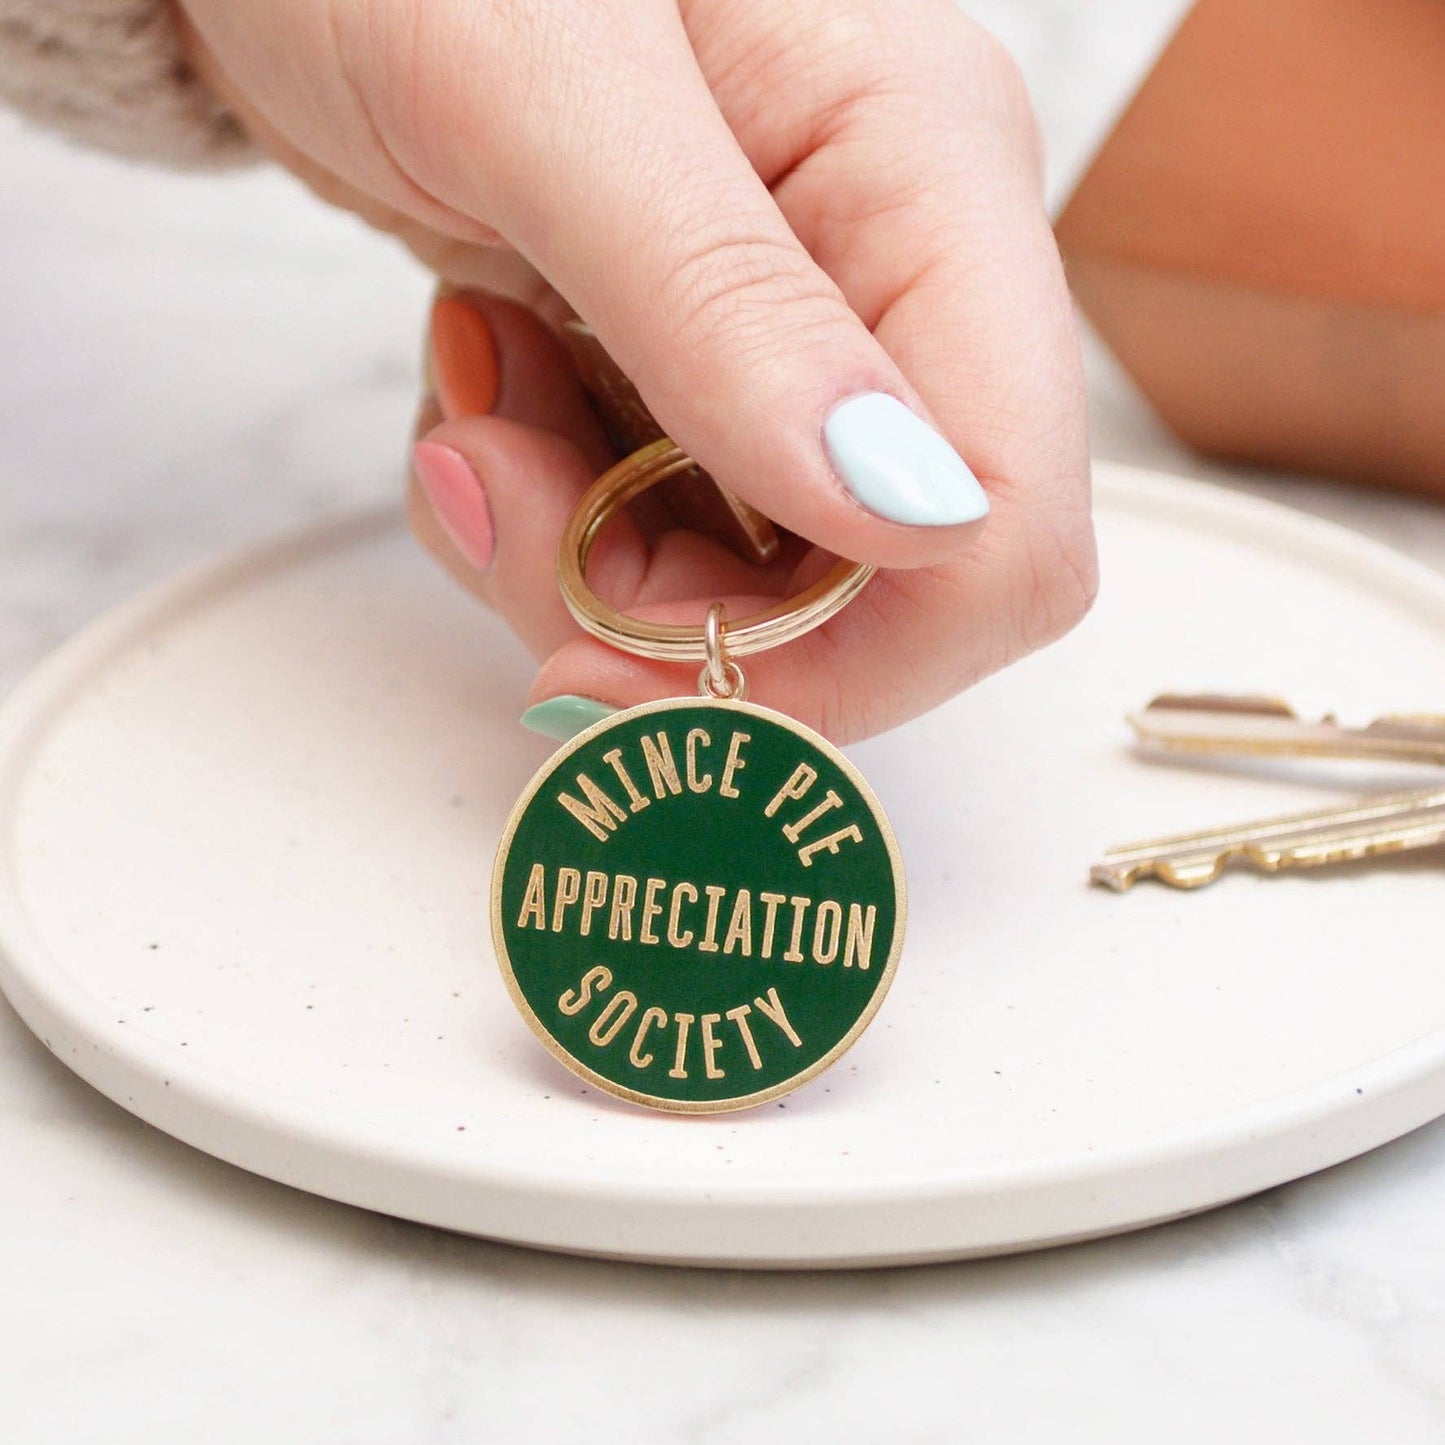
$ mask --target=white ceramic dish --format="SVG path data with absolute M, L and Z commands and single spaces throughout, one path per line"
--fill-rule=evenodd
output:
M 1004 1251 L 1116 1231 L 1206 1208 L 1343 1160 L 1445 1113 L 1445 976 L 1431 932 L 1445 901 L 1438 859 L 1265 881 L 1241 872 L 1193 896 L 1145 884 L 1123 898 L 1086 888 L 1086 866 L 1107 842 L 1326 801 L 1333 790 L 1400 782 L 1355 771 L 1165 768 L 1131 756 L 1120 715 L 1164 687 L 1267 690 L 1358 715 L 1438 703 L 1445 690 L 1445 580 L 1349 533 L 1198 484 L 1101 467 L 1099 506 L 1106 584 L 1097 612 L 1074 637 L 906 728 L 853 751 L 892 815 L 911 876 L 910 936 L 892 993 L 875 1025 L 839 1066 L 781 1105 L 716 1118 L 657 1117 L 588 1090 L 551 1060 L 511 1009 L 491 955 L 487 876 L 501 822 L 547 745 L 515 727 L 529 665 L 502 628 L 437 577 L 391 513 L 343 520 L 191 574 L 126 607 L 75 638 L 16 692 L 0 718 L 0 939 L 5 993 L 59 1058 L 126 1108 L 200 1149 L 303 1189 L 420 1221 L 550 1248 L 660 1261 L 803 1266 L 919 1261 Z

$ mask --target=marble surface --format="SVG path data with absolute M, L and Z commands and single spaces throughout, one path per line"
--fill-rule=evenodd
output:
M 1083 1442 L 1258 1440 L 1286 1431 L 1315 1445 L 1375 1440 L 1412 1445 L 1445 1437 L 1445 1122 L 1322 1175 L 1197 1219 L 1123 1238 L 1018 1259 L 862 1275 L 745 1277 L 551 1258 L 407 1225 L 301 1195 L 206 1158 L 139 1123 L 73 1078 L 0 1005 L 0 1437 L 17 1445 L 71 1441 L 478 1442 L 587 1436 L 592 1441 L 837 1440 Z M 336 509 L 397 493 L 427 280 L 389 246 L 269 172 L 217 181 L 150 174 L 65 150 L 0 118 L 0 229 L 6 261 L 0 315 L 0 693 L 74 628 L 146 584 L 214 551 Z M 1045 115 L 1057 198 L 1180 6 L 1170 0 L 1127 0 L 1106 24 L 1082 0 L 975 5 L 1018 48 Z M 1106 358 L 1092 354 L 1097 453 L 1209 476 L 1340 519 L 1445 568 L 1445 508 L 1326 484 L 1229 472 L 1188 458 L 1159 428 Z

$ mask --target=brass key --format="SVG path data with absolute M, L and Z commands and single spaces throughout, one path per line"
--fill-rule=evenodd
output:
M 1353 861 L 1375 856 L 1445 844 L 1445 788 L 1372 797 L 1356 805 L 1331 808 L 1222 829 L 1185 834 L 1110 849 L 1090 871 L 1090 881 L 1123 892 L 1141 878 L 1153 876 L 1174 887 L 1192 890 L 1213 881 L 1232 859 L 1241 859 L 1264 872 Z
M 1287 704 L 1271 698 L 1206 695 L 1163 695 L 1127 720 L 1142 743 L 1162 749 L 1197 754 L 1212 753 L 1309 756 L 1445 764 L 1445 716 L 1403 715 L 1382 717 L 1363 728 L 1344 727 L 1332 715 L 1313 723 L 1303 720 Z
M 1176 888 L 1198 888 L 1216 879 L 1231 860 L 1239 859 L 1264 872 L 1346 862 L 1445 844 L 1445 787 L 1367 797 L 1350 804 L 1214 830 L 1204 830 L 1113 848 L 1091 869 L 1090 881 L 1123 892 L 1139 879 L 1152 876 Z M 1370 759 L 1445 764 L 1445 718 L 1434 716 L 1389 717 L 1359 729 L 1343 727 L 1331 716 L 1314 724 L 1300 719 L 1288 706 L 1272 699 L 1204 695 L 1162 697 L 1128 720 L 1145 746 L 1189 754 L 1263 754 Z

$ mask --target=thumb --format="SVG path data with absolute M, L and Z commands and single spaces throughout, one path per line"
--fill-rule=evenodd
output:
M 429 183 L 451 206 L 495 217 L 499 228 L 583 316 L 636 385 L 660 424 L 715 477 L 777 522 L 836 553 L 884 565 L 916 566 L 953 556 L 965 542 L 958 529 L 988 513 L 987 496 L 967 464 L 929 421 L 916 394 L 832 281 L 800 243 L 726 124 L 698 68 L 675 5 L 639 4 L 623 38 L 606 18 L 613 6 L 574 9 L 574 24 L 598 32 L 545 51 L 546 76 L 510 75 L 511 100 L 492 90 L 486 101 L 489 150 L 509 159 L 477 192 L 464 126 L 451 129 L 461 140 Z M 538 105 L 538 86 L 567 104 Z

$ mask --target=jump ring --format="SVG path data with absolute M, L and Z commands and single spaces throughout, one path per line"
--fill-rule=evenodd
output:
M 699 676 L 698 688 L 702 695 L 716 699 L 745 700 L 747 693 L 747 683 L 741 668 L 735 661 L 727 657 L 725 638 L 726 631 L 725 606 L 716 600 L 709 606 L 704 625 L 705 664 Z
M 725 609 L 723 603 L 714 601 L 709 607 L 704 624 L 704 643 L 706 656 L 705 671 L 708 681 L 708 691 L 715 696 L 721 695 L 728 685 L 723 647 Z
M 699 693 L 703 696 L 719 700 L 746 701 L 749 690 L 747 680 L 741 667 L 735 660 L 729 659 L 723 664 L 721 682 L 715 682 L 706 664 L 699 675 L 698 683 Z

